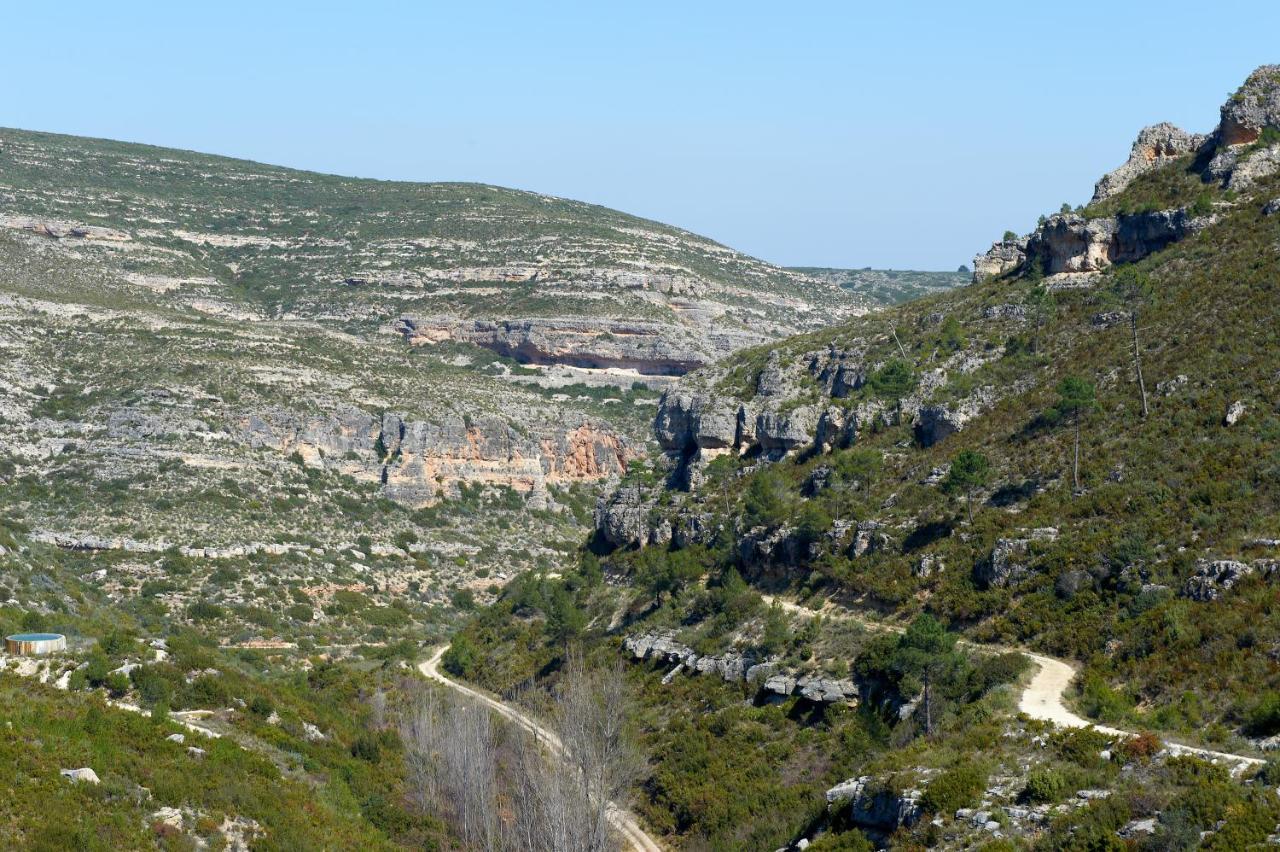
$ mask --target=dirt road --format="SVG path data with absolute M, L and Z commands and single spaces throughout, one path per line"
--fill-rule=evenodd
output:
M 1079 728 L 1092 727 L 1105 734 L 1116 736 L 1131 736 L 1134 732 L 1096 724 L 1070 711 L 1066 706 L 1065 697 L 1077 673 L 1075 667 L 1068 662 L 1024 649 L 965 642 L 964 644 L 997 652 L 1016 651 L 1026 657 L 1038 667 L 1019 699 L 1019 710 L 1032 718 L 1050 722 L 1061 727 Z M 826 605 L 820 611 L 767 595 L 762 595 L 767 604 L 777 603 L 784 611 L 804 617 L 814 617 L 820 615 L 825 618 L 855 621 L 870 630 L 900 632 L 905 628 L 866 618 L 850 611 Z M 1208 759 L 1233 762 L 1245 766 L 1261 766 L 1265 761 L 1255 757 L 1201 748 L 1165 741 L 1166 747 L 1174 754 L 1189 754 Z

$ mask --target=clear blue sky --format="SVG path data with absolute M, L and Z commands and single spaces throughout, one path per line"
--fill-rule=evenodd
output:
M 706 2 L 264 2 L 5 3 L 0 125 L 147 142 L 343 174 L 396 179 L 481 181 L 587 200 L 688 228 L 775 263 L 953 269 L 1008 228 L 1024 232 L 1041 212 L 1086 200 L 1098 175 L 1122 162 L 1138 128 L 1163 119 L 1207 131 L 1225 98 L 1255 65 L 1280 61 L 1280 2 L 1103 2 Z

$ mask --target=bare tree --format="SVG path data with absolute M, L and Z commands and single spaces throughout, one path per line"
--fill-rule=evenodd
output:
M 587 669 L 578 658 L 572 658 L 550 704 L 551 736 L 510 726 L 497 727 L 489 710 L 423 684 L 400 723 L 410 790 L 415 804 L 444 818 L 468 848 L 522 852 L 602 852 L 618 848 L 609 820 L 610 803 L 623 800 L 642 762 L 627 732 L 632 706 L 625 688 L 621 663 L 607 669 Z
M 610 847 L 608 812 L 610 802 L 623 801 L 638 772 L 641 758 L 626 728 L 633 709 L 627 692 L 621 662 L 616 660 L 610 668 L 587 669 L 580 658 L 572 656 L 557 694 L 555 722 L 568 761 L 577 771 L 580 788 L 579 799 L 588 803 L 591 817 L 585 849 L 602 850 Z
M 439 799 L 439 791 L 436 783 L 437 747 L 441 734 L 440 716 L 441 702 L 435 690 L 423 687 L 416 690 L 409 708 L 401 714 L 399 726 L 399 734 L 404 747 L 409 792 L 414 804 L 421 810 L 430 810 Z
M 467 703 L 441 699 L 436 691 L 428 689 L 420 693 L 414 705 L 401 722 L 400 731 L 405 750 L 411 787 L 415 799 L 424 809 L 437 811 L 451 824 L 469 848 L 492 850 L 500 848 L 497 813 L 498 748 L 493 721 L 487 709 Z
M 535 736 L 521 736 L 515 739 L 508 771 L 512 818 L 507 837 L 509 848 L 521 852 L 555 852 L 560 849 L 581 852 L 615 847 L 593 845 L 591 800 L 584 793 L 576 767 L 565 761 L 559 745 Z

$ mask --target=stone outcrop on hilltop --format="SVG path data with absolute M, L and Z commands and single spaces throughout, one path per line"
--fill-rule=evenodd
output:
M 1189 133 L 1167 122 L 1162 123 L 1141 129 L 1132 147 L 1128 160 L 1121 166 L 1105 175 L 1097 182 L 1091 203 L 1098 203 L 1121 192 L 1135 179 L 1166 164 L 1170 161 L 1199 150 L 1209 138 L 1205 135 Z
M 995 243 L 984 253 L 975 256 L 973 263 L 973 279 L 978 282 L 1019 270 L 1025 263 L 1027 249 L 1028 237 L 1022 236 L 1003 239 Z
M 1265 127 L 1280 128 L 1280 65 L 1264 65 L 1252 72 L 1241 87 L 1221 108 L 1221 118 L 1217 133 L 1222 146 L 1234 146 L 1252 143 L 1258 140 Z
M 1155 212 L 1091 219 L 1076 213 L 1056 214 L 1050 217 L 1028 238 L 1025 263 L 1038 263 L 1046 274 L 1098 272 L 1115 263 L 1134 261 L 1203 230 L 1216 220 L 1212 215 L 1195 216 L 1187 207 Z
M 436 421 L 407 421 L 392 412 L 378 417 L 353 406 L 326 416 L 303 418 L 288 412 L 246 415 L 240 422 L 241 438 L 251 446 L 267 446 L 286 453 L 297 452 L 306 464 L 334 469 L 368 481 L 380 480 L 386 497 L 413 506 L 429 505 L 446 496 L 457 496 L 461 484 L 489 484 L 508 487 L 527 496 L 534 508 L 547 506 L 548 485 L 621 476 L 635 451 L 607 425 L 586 418 L 521 433 L 506 419 L 495 416 L 466 417 L 449 414 Z
M 1204 230 L 1217 220 L 1213 213 L 1197 215 L 1186 206 L 1169 210 L 1091 218 L 1079 213 L 1060 213 L 1047 217 L 1033 233 L 1024 238 L 1000 241 L 974 260 L 974 280 L 980 281 L 1028 268 L 1038 268 L 1046 275 L 1099 272 L 1116 263 L 1135 261 Z
M 1266 129 L 1280 130 L 1280 66 L 1271 65 L 1258 68 L 1222 107 L 1220 123 L 1212 134 L 1191 134 L 1165 122 L 1141 130 L 1126 163 L 1098 180 L 1091 204 L 1098 205 L 1122 193 L 1139 177 L 1187 158 L 1203 182 L 1244 193 L 1262 179 L 1280 171 L 1280 143 L 1262 147 Z M 1216 220 L 1211 211 L 1180 208 L 1105 216 L 1066 212 L 1044 218 L 1035 231 L 1024 237 L 1000 240 L 973 260 L 974 281 L 982 281 L 1032 267 L 1048 275 L 1098 272 L 1116 263 L 1135 261 L 1204 229 Z

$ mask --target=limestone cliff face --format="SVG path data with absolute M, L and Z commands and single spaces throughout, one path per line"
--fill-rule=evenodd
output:
M 1211 225 L 1216 220 L 1212 214 L 1196 216 L 1187 207 L 1153 212 L 1091 219 L 1078 214 L 1058 214 L 1049 217 L 1028 239 L 1024 264 L 1036 264 L 1047 274 L 1099 272 L 1115 263 L 1135 261 L 1196 233 Z
M 1029 268 L 1036 268 L 1048 275 L 1101 272 L 1115 263 L 1135 261 L 1197 233 L 1217 221 L 1214 214 L 1196 215 L 1187 207 L 1168 210 L 1094 218 L 1075 213 L 1063 213 L 1050 216 L 1030 235 L 1015 241 L 1000 241 L 974 260 L 974 281 L 981 281 Z
M 1258 140 L 1264 127 L 1280 128 L 1280 65 L 1264 65 L 1252 72 L 1241 87 L 1221 108 L 1221 119 L 1217 133 L 1219 143 L 1223 146 L 1234 146 L 1253 143 Z
M 763 335 L 732 329 L 693 329 L 674 323 L 571 318 L 539 318 L 495 321 L 440 318 L 420 318 L 404 316 L 394 326 L 413 345 L 429 345 L 449 341 L 472 343 L 527 364 L 542 365 L 558 364 L 595 369 L 624 369 L 647 375 L 682 375 L 740 348 L 769 339 Z
M 353 406 L 322 417 L 300 418 L 290 413 L 251 414 L 240 419 L 241 438 L 252 446 L 267 446 L 286 453 L 297 452 L 306 464 L 333 469 L 367 481 L 380 481 L 387 498 L 418 507 L 458 493 L 460 485 L 488 484 L 508 487 L 527 496 L 534 507 L 546 506 L 548 485 L 597 480 L 621 475 L 636 452 L 606 424 L 586 419 L 522 432 L 500 417 L 465 418 L 449 414 L 436 421 L 407 421 L 390 412 L 379 418 Z
M 971 372 L 1003 354 L 1002 348 L 957 351 L 920 374 L 917 388 L 896 406 L 855 393 L 884 362 L 883 356 L 871 358 L 869 341 L 859 338 L 807 352 L 773 350 L 748 392 L 728 390 L 724 380 L 734 365 L 726 361 L 688 375 L 662 395 L 654 422 L 654 434 L 663 455 L 666 485 L 627 483 L 598 503 L 595 518 L 598 540 L 612 547 L 685 546 L 712 541 L 727 521 L 701 500 L 723 499 L 707 489 L 708 464 L 729 453 L 762 465 L 811 454 L 822 455 L 856 444 L 862 430 L 877 424 L 910 423 L 917 443 L 926 447 L 946 440 L 994 406 L 1003 392 L 1017 392 L 1017 388 L 978 387 L 961 400 L 942 401 L 939 396 L 952 377 Z M 790 528 L 739 531 L 740 558 L 745 566 L 794 566 L 804 561 L 812 548 Z M 694 500 L 673 513 L 662 507 L 661 489 L 696 492 Z M 855 531 L 855 556 L 874 546 L 884 537 L 874 525 Z M 830 470 L 820 465 L 814 473 L 816 489 Z M 1022 318 L 999 315 L 994 320 L 1020 322 Z M 847 525 L 836 530 L 836 538 L 850 531 Z
M 784 357 L 775 350 L 761 371 L 753 393 L 745 397 L 719 389 L 720 379 L 732 364 L 715 365 L 685 378 L 661 397 L 653 432 L 674 473 L 670 484 L 695 491 L 701 484 L 707 464 L 727 452 L 768 462 L 803 453 L 823 453 L 855 443 L 860 430 L 876 422 L 911 422 L 919 442 L 927 447 L 964 428 L 967 422 L 992 406 L 998 396 L 993 388 L 978 388 L 966 399 L 946 405 L 932 401 L 951 375 L 970 372 L 1000 352 L 978 355 L 961 351 L 921 375 L 917 389 L 896 407 L 871 398 L 850 405 L 848 398 L 881 363 L 868 359 L 866 343 L 858 339 L 843 347 L 832 346 L 793 357 Z M 606 521 L 614 526 L 607 536 L 642 542 L 648 534 L 633 528 L 641 512 L 634 496 L 613 506 L 614 516 Z

